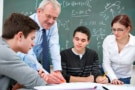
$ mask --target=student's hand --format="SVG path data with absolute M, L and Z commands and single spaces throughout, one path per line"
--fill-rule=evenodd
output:
M 86 81 L 89 82 L 94 82 L 94 77 L 95 76 L 91 75 L 87 77 L 86 76 Z
M 117 79 L 115 79 L 111 81 L 111 84 L 118 85 L 123 85 L 125 83 Z
M 49 74 L 45 74 L 41 68 L 38 72 L 41 77 L 49 84 L 58 84 L 66 82 L 62 75 L 60 71 L 56 71 Z
M 17 90 L 21 88 L 23 88 L 23 86 L 18 83 L 16 83 L 12 88 L 12 90 Z
M 57 71 L 53 72 L 47 75 L 48 77 L 47 83 L 50 84 L 58 84 L 66 82 L 62 75 L 60 71 Z
M 109 82 L 107 77 L 105 76 L 98 76 L 96 79 L 96 81 L 97 83 L 106 84 Z
M 47 82 L 48 78 L 47 74 L 44 73 L 42 69 L 41 68 L 38 72 L 41 77 Z

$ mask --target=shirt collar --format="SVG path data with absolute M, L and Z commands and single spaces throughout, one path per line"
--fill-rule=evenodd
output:
M 134 46 L 135 44 L 135 36 L 134 36 L 130 34 L 128 35 L 130 36 L 128 45 L 130 45 Z
M 34 15 L 34 19 L 40 28 L 39 32 L 40 31 L 43 29 L 43 28 L 40 23 L 38 19 L 38 16 L 36 12 Z

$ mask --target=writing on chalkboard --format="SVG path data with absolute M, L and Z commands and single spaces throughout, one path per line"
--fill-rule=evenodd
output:
M 57 19 L 59 20 L 56 22 L 58 22 L 58 26 L 64 28 L 64 30 L 69 30 L 69 26 L 70 20 L 66 20 L 64 21 L 65 20 L 61 20 Z
M 100 12 L 100 15 L 103 16 L 104 19 L 106 20 L 110 19 L 109 18 L 108 12 L 109 13 L 112 15 L 113 18 L 116 14 L 118 14 L 122 12 L 123 9 L 124 11 L 124 6 L 121 6 L 121 1 L 116 1 L 113 3 L 106 3 L 104 11 Z
M 71 13 L 71 17 L 82 17 L 89 16 L 92 10 L 91 11 L 92 7 L 92 6 L 90 2 L 93 0 L 86 0 L 84 1 L 73 1 L 69 2 L 67 1 L 63 1 L 61 4 L 63 8 L 70 7 L 72 7 Z M 80 7 L 81 7 L 85 9 L 81 10 L 83 9 L 75 9 L 79 7 Z M 84 8 L 85 7 L 89 7 L 88 8 Z

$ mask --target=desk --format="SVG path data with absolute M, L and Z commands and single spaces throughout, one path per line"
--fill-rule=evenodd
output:
M 126 84 L 124 85 L 119 85 L 105 84 L 101 84 L 88 82 L 83 83 L 85 82 L 78 82 L 74 83 L 70 83 L 56 84 L 45 86 L 39 86 L 34 88 L 37 90 L 106 90 L 101 87 L 103 86 L 109 89 L 110 90 L 135 90 L 135 86 Z M 97 86 L 97 89 L 92 89 L 92 88 L 96 87 L 94 86 Z

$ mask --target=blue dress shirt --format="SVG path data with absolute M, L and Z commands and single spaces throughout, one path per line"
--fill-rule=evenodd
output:
M 36 13 L 30 16 L 39 26 L 40 28 L 41 29 L 37 31 L 35 36 L 36 36 L 34 41 L 35 43 L 34 47 L 27 53 L 29 54 L 24 54 L 20 52 L 18 52 L 18 56 L 22 58 L 21 59 L 31 67 L 36 70 L 43 69 L 42 65 L 36 60 L 41 60 L 42 62 L 42 39 L 43 41 L 42 34 L 42 29 L 43 29 L 40 24 L 38 20 L 37 14 Z M 53 26 L 48 30 L 46 31 L 47 37 L 47 39 L 49 43 L 49 49 L 52 62 L 53 68 L 54 71 L 59 70 L 61 70 L 61 61 L 60 52 L 59 37 L 58 33 L 57 22 L 55 22 Z

